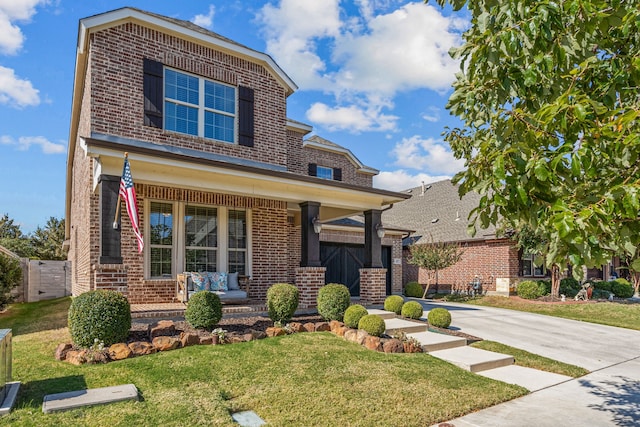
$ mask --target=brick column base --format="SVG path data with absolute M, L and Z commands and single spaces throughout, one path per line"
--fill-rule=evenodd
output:
M 299 308 L 306 308 L 315 307 L 317 304 L 317 297 L 319 289 L 325 285 L 325 277 L 326 267 L 297 267 L 295 273 L 295 284 L 298 288 L 300 293 Z
M 94 279 L 95 289 L 113 290 L 122 293 L 125 297 L 128 296 L 128 285 L 127 287 L 128 277 L 127 268 L 121 264 L 101 264 L 93 267 L 94 273 Z
M 364 268 L 359 269 L 360 277 L 360 297 L 362 302 L 368 304 L 383 304 L 386 297 L 386 275 L 387 269 L 381 268 Z

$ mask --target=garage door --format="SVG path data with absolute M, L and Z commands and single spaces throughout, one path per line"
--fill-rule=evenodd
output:
M 360 296 L 360 280 L 359 269 L 363 268 L 364 258 L 365 253 L 364 249 L 364 245 L 356 245 L 336 243 L 322 242 L 320 248 L 320 254 L 322 266 L 326 267 L 325 280 L 326 283 L 340 283 L 347 286 L 352 296 Z M 387 295 L 391 294 L 391 247 L 382 246 L 382 257 L 383 267 L 387 269 L 386 288 Z

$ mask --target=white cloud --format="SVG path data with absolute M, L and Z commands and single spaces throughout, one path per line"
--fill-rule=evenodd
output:
M 14 24 L 15 21 L 27 23 L 36 12 L 35 8 L 39 5 L 48 3 L 48 0 L 0 0 L 0 53 L 12 55 L 17 53 L 23 45 L 24 37 L 19 27 Z
M 453 175 L 464 168 L 464 160 L 455 158 L 448 145 L 444 141 L 431 138 L 424 139 L 418 136 L 414 136 L 409 138 L 404 138 L 396 144 L 391 153 L 395 160 L 394 165 L 404 168 L 419 170 L 426 170 L 433 174 L 444 175 Z
M 432 106 L 428 108 L 426 112 L 422 114 L 422 118 L 426 121 L 431 122 L 438 122 L 440 118 L 440 110 L 436 107 Z
M 359 133 L 365 131 L 384 131 L 393 130 L 398 117 L 392 115 L 382 114 L 379 108 L 372 106 L 365 108 L 356 105 L 352 105 L 344 107 L 330 107 L 323 103 L 314 103 L 309 109 L 306 114 L 308 119 L 323 126 L 332 131 L 347 131 L 353 133 Z
M 31 146 L 39 146 L 44 154 L 58 154 L 66 152 L 66 147 L 64 143 L 54 143 L 42 136 L 26 136 L 20 137 L 16 140 L 15 138 L 3 134 L 0 138 L 0 144 L 15 146 L 16 149 L 20 151 L 25 151 L 29 150 Z
M 373 187 L 395 191 L 402 191 L 419 186 L 424 180 L 425 184 L 439 181 L 451 178 L 451 176 L 445 175 L 432 175 L 425 173 L 420 173 L 413 175 L 404 170 L 400 169 L 395 171 L 384 171 L 373 177 Z
M 0 66 L 0 104 L 6 104 L 15 106 L 19 108 L 27 106 L 37 106 L 40 102 L 39 91 L 33 87 L 30 81 L 17 77 L 12 69 Z
M 197 14 L 192 20 L 193 24 L 209 29 L 213 29 L 213 19 L 215 15 L 215 5 L 209 5 L 209 10 L 207 14 Z

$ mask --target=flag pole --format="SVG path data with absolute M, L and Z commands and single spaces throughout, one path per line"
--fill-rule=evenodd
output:
M 121 203 L 121 195 L 119 190 L 116 208 L 115 212 L 114 221 L 112 225 L 113 229 L 118 229 L 118 220 L 120 211 Z M 128 152 L 125 152 L 124 155 L 125 161 L 128 157 Z

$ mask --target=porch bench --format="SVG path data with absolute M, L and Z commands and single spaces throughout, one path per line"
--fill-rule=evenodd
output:
M 247 302 L 248 300 L 250 281 L 250 276 L 237 275 L 237 279 L 238 289 L 233 289 L 229 286 L 229 290 L 206 290 L 216 294 L 219 296 L 222 303 L 235 304 Z M 180 302 L 187 303 L 191 296 L 195 293 L 199 291 L 195 286 L 191 277 L 191 273 L 185 272 L 177 275 L 176 284 L 176 299 Z M 227 283 L 232 284 L 235 279 L 231 278 Z

